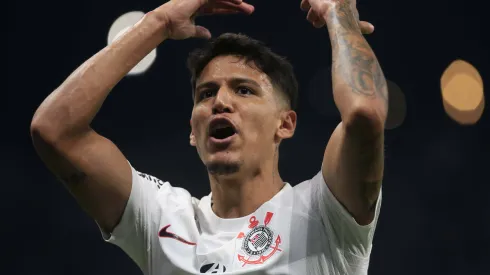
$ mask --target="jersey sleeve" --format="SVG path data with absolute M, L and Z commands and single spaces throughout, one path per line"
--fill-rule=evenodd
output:
M 159 218 L 161 215 L 161 207 L 158 198 L 164 196 L 172 196 L 173 187 L 168 182 L 164 182 L 152 176 L 136 171 L 132 166 L 132 183 L 131 192 L 123 214 L 118 224 L 111 233 L 105 232 L 101 230 L 104 240 L 119 247 L 140 267 L 144 274 L 147 274 L 150 265 L 151 257 L 150 252 L 152 243 L 158 240 L 158 234 Z
M 367 225 L 359 225 L 352 216 L 336 198 L 331 191 L 325 181 L 321 171 L 310 180 L 310 196 L 312 199 L 312 210 L 316 212 L 324 225 L 327 236 L 330 240 L 336 240 L 336 243 L 344 253 L 344 258 L 355 257 L 364 258 L 369 257 L 371 250 L 374 233 L 379 215 L 381 203 L 381 191 L 375 206 L 375 215 L 373 221 Z

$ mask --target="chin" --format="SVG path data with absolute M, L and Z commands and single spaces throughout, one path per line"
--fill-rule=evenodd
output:
M 237 173 L 242 165 L 242 161 L 238 160 L 238 158 L 232 158 L 229 154 L 224 155 L 220 154 L 212 156 L 210 160 L 205 163 L 205 167 L 206 166 L 209 173 L 215 175 L 229 175 Z
M 237 163 L 222 163 L 214 162 L 206 165 L 208 172 L 213 175 L 231 175 L 237 173 L 240 169 L 240 165 Z

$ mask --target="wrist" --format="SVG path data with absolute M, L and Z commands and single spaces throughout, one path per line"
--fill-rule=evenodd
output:
M 336 27 L 349 26 L 349 28 L 356 28 L 360 29 L 355 13 L 350 6 L 349 3 L 345 1 L 335 2 L 328 5 L 324 12 L 322 17 L 326 23 L 329 28 Z
M 328 28 L 329 32 L 333 32 L 337 33 L 338 32 L 346 34 L 347 33 L 357 33 L 361 34 L 361 28 L 359 25 L 359 21 L 350 7 L 341 3 L 337 4 L 327 11 L 323 17 Z
M 145 16 L 144 20 L 145 20 L 150 24 L 155 27 L 162 36 L 163 39 L 165 40 L 169 37 L 168 32 L 168 28 L 169 22 L 168 17 L 165 12 L 164 12 L 160 9 L 163 7 L 160 7 L 156 9 L 147 13 Z

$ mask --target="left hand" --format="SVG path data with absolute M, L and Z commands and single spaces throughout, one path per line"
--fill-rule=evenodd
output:
M 356 4 L 356 0 L 302 0 L 300 6 L 303 11 L 308 11 L 307 20 L 312 23 L 314 27 L 318 28 L 322 28 L 326 23 L 323 16 L 329 8 L 339 4 L 343 1 L 348 2 L 351 11 L 357 20 L 362 33 L 365 34 L 370 34 L 374 32 L 374 27 L 371 23 L 364 21 L 359 21 L 359 13 Z

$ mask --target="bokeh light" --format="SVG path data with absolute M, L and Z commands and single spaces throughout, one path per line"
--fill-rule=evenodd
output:
M 405 119 L 407 111 L 406 101 L 405 96 L 400 87 L 395 83 L 393 81 L 387 80 L 388 91 L 389 97 L 388 112 L 387 119 L 385 124 L 385 128 L 389 130 L 394 129 L 398 127 L 402 124 Z
M 460 60 L 456 60 L 450 64 L 441 77 L 441 90 L 444 109 L 448 116 L 459 124 L 466 125 L 475 124 L 482 116 L 485 104 L 482 79 L 477 69 L 466 61 Z
M 122 15 L 114 21 L 109 31 L 108 35 L 108 39 L 107 43 L 110 44 L 127 31 L 142 18 L 145 14 L 140 11 L 132 11 Z M 153 49 L 150 53 L 139 62 L 127 75 L 134 75 L 141 74 L 148 70 L 155 60 L 156 58 L 156 49 Z

